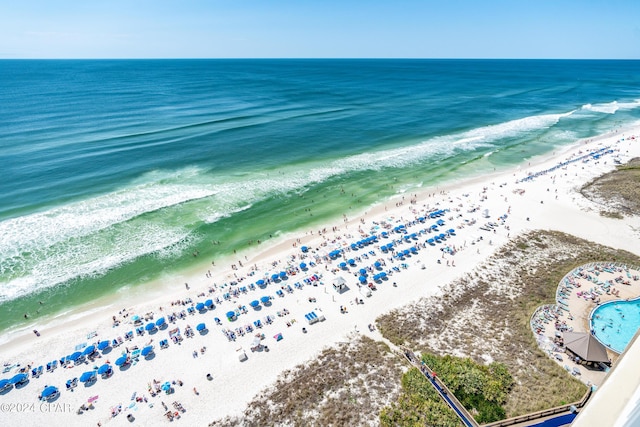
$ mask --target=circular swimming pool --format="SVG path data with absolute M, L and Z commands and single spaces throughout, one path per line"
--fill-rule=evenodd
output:
M 622 353 L 634 336 L 640 327 L 640 299 L 625 301 L 612 301 L 601 305 L 592 310 L 590 322 L 593 333 L 599 341 L 609 348 L 618 353 Z

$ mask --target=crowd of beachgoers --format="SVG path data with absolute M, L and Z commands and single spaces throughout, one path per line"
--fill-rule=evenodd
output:
M 574 186 L 611 169 L 615 159 L 627 159 L 640 151 L 630 138 L 613 137 L 575 147 L 559 161 L 555 158 L 534 164 L 535 171 L 510 171 L 463 183 L 399 197 L 335 226 L 331 226 L 299 235 L 283 237 L 272 250 L 235 255 L 236 259 L 205 266 L 196 274 L 185 278 L 170 295 L 122 307 L 122 300 L 80 319 L 61 326 L 38 325 L 36 334 L 21 337 L 1 348 L 5 379 L 0 384 L 0 399 L 10 404 L 12 420 L 27 420 L 45 420 L 40 404 L 50 405 L 59 412 L 47 425 L 59 425 L 71 422 L 102 425 L 136 421 L 150 425 L 183 419 L 199 425 L 231 413 L 240 413 L 247 402 L 262 389 L 273 383 L 279 373 L 313 357 L 317 352 L 355 332 L 380 337 L 374 325 L 377 315 L 426 295 L 437 295 L 441 286 L 470 270 L 513 235 L 542 225 L 558 212 L 532 209 L 545 200 L 550 209 L 565 209 L 573 204 L 563 196 L 574 193 Z M 548 331 L 547 322 L 553 322 L 558 330 L 573 328 L 567 310 L 546 308 L 535 316 L 532 326 L 537 333 Z M 559 307 L 564 307 L 565 295 L 574 285 L 569 281 L 559 289 Z M 34 411 L 17 409 L 22 404 L 33 403 Z M 611 285 L 611 297 L 621 288 Z M 550 179 L 555 191 L 548 191 Z

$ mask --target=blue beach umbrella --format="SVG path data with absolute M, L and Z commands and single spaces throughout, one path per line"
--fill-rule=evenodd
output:
M 374 267 L 379 269 L 380 267 L 381 269 L 381 263 L 378 261 L 377 260 L 374 264 Z
M 28 376 L 24 373 L 19 373 L 10 379 L 9 382 L 12 384 L 17 384 L 22 382 L 26 380 Z
M 387 273 L 386 272 L 382 272 L 379 274 L 381 278 L 383 278 L 387 276 Z
M 207 299 L 204 303 L 207 308 L 211 309 L 213 306 L 214 305 L 212 299 Z
M 367 270 L 363 268 L 359 270 L 359 272 L 362 276 L 366 276 L 367 274 Z
M 109 347 L 110 346 L 110 342 L 107 340 L 103 340 L 105 341 L 101 341 L 98 345 L 98 349 L 100 350 L 103 350 Z
M 304 269 L 302 270 L 306 269 L 307 265 L 306 263 L 302 262 L 303 263 L 299 263 L 301 264 L 299 265 L 301 269 Z
M 142 349 L 141 354 L 144 357 L 152 353 L 153 351 L 153 346 L 147 346 Z
M 101 375 L 102 375 L 109 372 L 111 370 L 111 366 L 108 364 L 104 364 L 98 369 L 97 373 Z
M 95 350 L 95 346 L 93 345 L 89 345 L 91 346 L 86 347 L 84 351 L 83 350 L 83 355 L 87 355 L 92 354 Z
M 81 383 L 82 382 L 87 382 L 93 379 L 96 375 L 96 371 L 87 371 L 82 374 L 79 379 Z
M 264 304 L 268 303 L 270 300 L 271 299 L 267 296 L 264 296 L 260 298 L 260 301 Z
M 226 314 L 227 318 L 230 320 L 234 320 L 235 318 L 235 312 L 233 311 L 228 311 Z
M 280 278 L 285 278 L 287 275 L 285 271 L 281 271 L 279 274 Z
M 7 385 L 11 384 L 10 380 L 6 379 L 2 379 L 1 381 L 0 379 L 0 390 L 5 388 Z
M 339 267 L 343 268 L 343 269 L 347 267 L 347 263 L 345 262 L 340 262 L 339 265 Z
M 151 322 L 149 323 L 145 326 L 145 329 L 148 331 L 154 330 L 156 327 L 155 323 Z
M 58 388 L 54 386 L 48 386 L 42 391 L 41 395 L 43 398 L 47 398 L 55 394 L 58 390 Z
M 201 323 L 197 325 L 196 330 L 198 331 L 202 331 L 206 329 L 206 325 L 203 323 Z
M 82 355 L 82 353 L 78 351 L 76 352 L 75 352 L 69 356 L 68 355 L 68 359 L 74 361 L 81 357 Z
M 258 300 L 254 300 L 250 302 L 250 306 L 256 308 L 254 307 L 258 307 L 260 303 L 259 302 Z
M 161 388 L 163 391 L 167 391 L 171 389 L 171 383 L 169 382 L 165 382 L 161 387 Z
M 256 281 L 256 284 L 260 286 L 265 284 L 265 281 L 262 279 L 260 279 Z
M 355 260 L 353 259 L 349 259 L 348 262 L 349 265 L 355 265 Z
M 122 366 L 123 365 L 127 362 L 128 358 L 126 355 L 124 355 L 122 356 L 116 360 L 115 364 L 118 366 Z
M 162 318 L 157 319 L 156 323 L 156 327 L 157 325 L 158 327 L 164 325 L 166 322 L 164 317 L 160 317 Z
M 205 307 L 205 304 L 201 302 L 200 302 L 196 304 L 196 310 L 201 311 L 203 311 Z
M 275 273 L 271 275 L 271 279 L 275 281 L 276 280 L 279 278 L 278 274 L 275 274 Z
M 360 275 L 359 280 L 361 283 L 366 283 L 367 279 L 365 276 L 361 276 Z
M 306 253 L 308 251 L 308 247 L 306 246 L 302 246 L 301 249 L 302 252 Z

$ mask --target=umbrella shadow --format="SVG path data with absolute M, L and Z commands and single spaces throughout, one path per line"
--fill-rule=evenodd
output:
M 10 392 L 14 387 L 12 386 L 8 387 L 6 387 L 1 390 L 0 391 L 0 395 L 4 395 Z
M 119 367 L 120 371 L 125 371 L 129 369 L 131 365 L 131 363 L 128 363 L 124 364 Z
M 145 360 L 149 361 L 154 359 L 156 355 L 155 352 L 150 352 L 152 353 L 147 354 L 147 356 L 145 356 Z
M 202 329 L 204 330 L 200 330 L 199 332 L 201 336 L 207 335 L 209 331 L 208 329 Z
M 102 351 L 103 356 L 104 355 L 109 354 L 114 349 L 110 346 L 106 348 Z
M 85 389 L 86 388 L 88 388 L 94 385 L 97 381 L 97 377 L 93 377 L 91 380 L 84 382 Z

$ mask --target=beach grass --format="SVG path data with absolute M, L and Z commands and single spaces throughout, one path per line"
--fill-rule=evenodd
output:
M 600 212 L 602 216 L 621 219 L 625 215 L 638 215 L 640 212 L 640 158 L 634 158 L 625 164 L 617 166 L 615 170 L 596 178 L 582 187 L 580 191 L 582 195 L 594 202 L 601 204 L 603 207 Z
M 554 303 L 558 284 L 566 273 L 583 264 L 598 261 L 638 265 L 640 258 L 628 252 L 598 245 L 561 232 L 537 231 L 520 236 L 507 244 L 471 273 L 448 286 L 443 297 L 423 299 L 409 306 L 378 317 L 377 325 L 384 336 L 396 345 L 406 345 L 425 353 L 467 355 L 480 362 L 498 361 L 506 365 L 514 380 L 514 385 L 506 399 L 505 408 L 507 418 L 553 407 L 579 400 L 586 391 L 586 386 L 568 374 L 539 348 L 529 325 L 530 317 L 539 305 Z
M 351 340 L 325 349 L 314 359 L 308 363 L 282 373 L 276 383 L 254 398 L 248 405 L 242 417 L 228 417 L 211 422 L 209 426 L 228 426 L 245 425 L 266 426 L 271 425 L 320 426 L 366 425 L 377 424 L 377 417 L 382 408 L 398 397 L 402 375 L 406 367 L 402 359 L 398 358 L 383 342 L 373 340 L 365 336 L 353 335 Z

